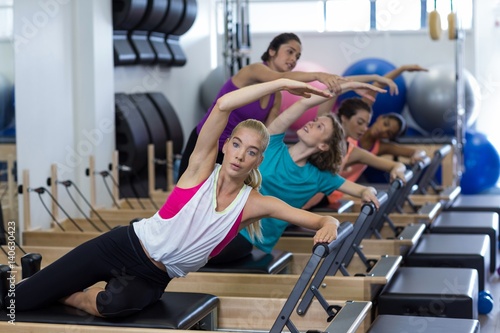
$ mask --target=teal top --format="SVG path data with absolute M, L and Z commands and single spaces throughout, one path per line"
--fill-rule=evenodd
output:
M 340 176 L 329 171 L 322 171 L 308 162 L 303 166 L 298 166 L 292 159 L 289 153 L 288 148 L 284 142 L 285 133 L 270 136 L 270 143 L 265 153 L 265 157 L 259 169 L 263 178 L 260 193 L 267 195 L 276 197 L 297 208 L 303 207 L 315 194 L 319 193 L 330 194 L 344 183 L 345 179 Z M 255 246 L 265 252 L 270 253 L 288 225 L 288 222 L 272 218 L 264 218 L 261 223 L 263 237 L 261 241 L 255 240 L 252 241 L 246 229 L 239 232 Z

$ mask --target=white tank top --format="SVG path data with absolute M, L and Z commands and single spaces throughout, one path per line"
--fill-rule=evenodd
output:
M 237 219 L 244 207 L 252 189 L 250 186 L 244 185 L 235 199 L 225 210 L 220 212 L 216 212 L 216 186 L 220 168 L 218 163 L 211 175 L 181 210 L 172 218 L 164 219 L 157 213 L 152 217 L 133 223 L 134 230 L 152 259 L 164 264 L 167 272 L 171 278 L 184 276 L 190 272 L 196 271 L 206 264 L 212 251 L 225 237 Z

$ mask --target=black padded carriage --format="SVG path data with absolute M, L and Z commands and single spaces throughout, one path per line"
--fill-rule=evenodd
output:
M 200 269 L 199 272 L 233 273 L 250 273 L 273 274 L 288 273 L 288 269 L 291 263 L 293 255 L 289 252 L 275 249 L 270 253 L 266 253 L 258 249 L 254 248 L 250 254 L 238 260 L 227 263 L 213 264 L 209 263 Z
M 215 330 L 217 323 L 217 307 L 220 301 L 216 296 L 200 293 L 174 292 L 165 292 L 159 301 L 139 312 L 133 315 L 122 318 L 118 318 L 108 319 L 92 316 L 75 308 L 59 304 L 55 304 L 39 310 L 20 312 L 16 312 L 16 322 L 26 322 L 83 325 L 129 327 L 169 329 L 189 329 L 196 325 L 200 325 L 207 330 Z M 5 311 L 1 310 L 0 315 L 1 322 L 10 320 Z
M 441 212 L 437 218 L 433 221 L 429 227 L 429 232 L 436 234 L 484 234 L 488 236 L 490 243 L 490 272 L 493 273 L 496 268 L 497 249 L 498 227 L 499 224 L 498 219 L 499 219 L 498 214 L 491 212 L 471 212 L 447 211 L 445 212 Z
M 405 259 L 405 265 L 415 267 L 444 267 L 471 268 L 477 270 L 478 274 L 478 287 L 480 291 L 485 290 L 486 281 L 490 271 L 490 244 L 488 236 L 483 234 L 468 235 L 464 234 L 426 234 L 421 236 L 419 242 L 411 253 L 408 254 Z
M 462 194 L 456 198 L 450 206 L 445 209 L 445 211 L 473 212 L 493 212 L 500 216 L 500 196 L 493 194 L 486 194 L 466 195 Z M 500 229 L 497 225 L 497 230 Z
M 383 315 L 389 314 L 398 315 L 476 319 L 478 318 L 478 274 L 477 270 L 470 268 L 426 267 L 400 267 L 381 293 L 378 299 L 378 314 Z

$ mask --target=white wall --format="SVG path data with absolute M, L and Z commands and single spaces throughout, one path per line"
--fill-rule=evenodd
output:
M 71 180 L 84 190 L 89 188 L 89 181 L 83 177 L 90 155 L 107 156 L 106 165 L 110 160 L 114 145 L 114 122 L 112 60 L 111 2 L 96 0 L 89 1 L 67 0 L 38 1 L 34 0 L 14 1 L 14 25 L 17 145 L 18 179 L 22 183 L 22 171 L 29 170 L 30 188 L 47 187 L 46 182 L 53 164 L 58 166 L 57 180 Z M 52 220 L 35 193 L 30 192 L 31 206 L 30 212 L 32 228 L 47 228 Z M 72 217 L 78 214 L 66 194 L 59 200 Z M 20 195 L 19 204 L 21 229 L 24 222 L 23 201 Z M 91 140 L 89 134 L 99 130 L 103 140 Z M 49 196 L 42 195 L 49 208 L 52 203 Z
M 479 117 L 476 123 L 477 129 L 483 133 L 487 133 L 491 142 L 496 146 L 498 151 L 500 151 L 500 133 L 498 130 L 498 116 L 500 109 L 500 13 L 500 1 L 476 1 L 474 15 L 475 19 L 474 34 L 474 43 L 473 47 L 475 64 L 477 69 L 475 75 L 480 85 L 482 94 L 482 105 Z
M 115 147 L 115 118 L 114 107 L 113 50 L 110 40 L 112 35 L 111 16 L 111 5 L 108 1 L 96 0 L 89 1 L 73 0 L 74 29 L 73 34 L 73 48 L 74 98 L 73 102 L 74 112 L 74 150 L 77 156 L 76 165 L 70 163 L 66 157 L 65 166 L 70 167 L 74 166 L 76 174 L 71 179 L 79 185 L 88 198 L 90 183 L 85 171 L 88 165 L 90 155 L 94 156 L 96 170 L 107 170 Z M 99 205 L 109 205 L 112 200 L 105 189 L 102 182 L 96 181 L 96 200 Z

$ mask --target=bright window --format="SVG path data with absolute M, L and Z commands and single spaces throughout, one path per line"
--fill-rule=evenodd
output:
M 325 22 L 327 31 L 366 31 L 370 30 L 370 0 L 328 0 L 326 3 L 326 9 Z
M 258 1 L 250 1 L 249 10 L 250 26 L 252 32 L 271 32 L 294 31 L 324 31 L 324 1 L 290 1 L 286 2 L 282 1 L 266 1 L 266 2 Z
M 458 17 L 463 29 L 472 29 L 472 23 L 473 7 L 472 0 L 461 0 L 447 1 L 427 0 L 427 12 L 429 13 L 436 8 L 439 14 L 442 28 L 444 30 L 448 29 L 448 24 L 447 17 L 449 13 L 453 12 L 457 13 Z M 454 4 L 452 9 L 451 4 Z
M 473 0 L 436 1 L 432 0 L 248 0 L 250 29 L 251 32 L 275 32 L 292 31 L 296 32 L 309 31 L 366 31 L 371 30 L 388 31 L 427 30 L 427 14 L 434 10 L 435 2 L 440 15 L 443 30 L 447 30 L 447 17 L 451 10 L 451 3 L 453 3 L 453 11 L 457 13 L 463 29 L 472 29 Z
M 376 30 L 384 31 L 397 30 L 419 30 L 421 27 L 421 0 L 407 0 L 403 1 L 397 0 L 376 0 Z
M 11 39 L 13 34 L 13 14 L 12 1 L 0 1 L 0 39 Z

